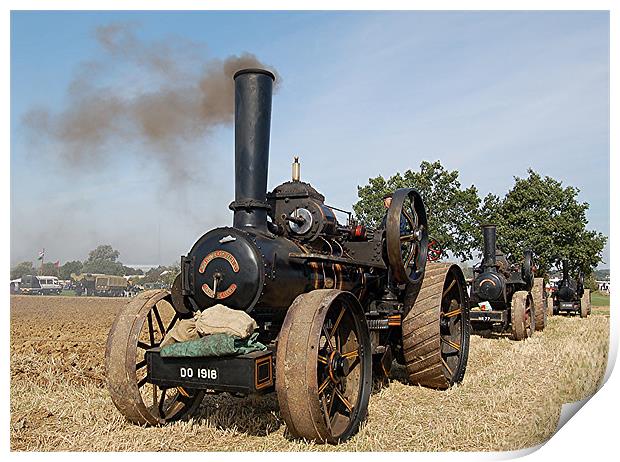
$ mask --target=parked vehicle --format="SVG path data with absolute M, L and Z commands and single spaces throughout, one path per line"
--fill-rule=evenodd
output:
M 571 277 L 570 270 L 570 264 L 567 260 L 562 260 L 563 277 L 553 295 L 553 315 L 557 315 L 563 312 L 567 314 L 578 314 L 583 318 L 587 317 L 591 312 L 591 300 L 590 289 L 584 288 L 584 276 L 582 271 L 576 270 L 576 277 Z
M 496 227 L 492 224 L 483 225 L 483 258 L 479 266 L 474 268 L 474 280 L 471 288 L 470 307 L 471 324 L 475 330 L 493 330 L 497 332 L 511 332 L 513 340 L 522 340 L 533 335 L 536 330 L 544 330 L 547 320 L 544 292 L 544 279 L 534 277 L 532 266 L 532 252 L 527 249 L 524 253 L 523 263 L 513 264 L 504 253 L 496 247 Z
M 21 278 L 17 278 L 19 279 L 11 280 L 10 283 L 10 293 L 13 294 L 18 294 L 19 292 L 19 285 L 21 281 Z
M 41 295 L 60 294 L 62 291 L 62 287 L 58 280 L 58 278 L 54 276 L 46 276 L 26 275 L 21 278 L 19 285 L 19 293 L 33 295 Z
M 74 276 L 75 284 L 75 291 L 78 296 L 84 295 L 87 296 L 110 296 L 119 297 L 124 296 L 125 290 L 127 289 L 128 283 L 124 277 L 120 276 L 100 274 L 92 274 L 88 273 L 77 276 Z

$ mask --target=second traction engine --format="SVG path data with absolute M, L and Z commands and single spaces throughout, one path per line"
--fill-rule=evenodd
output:
M 535 330 L 543 330 L 546 324 L 546 314 L 543 279 L 534 277 L 533 256 L 530 250 L 524 251 L 523 260 L 520 264 L 512 264 L 503 252 L 496 247 L 496 226 L 492 224 L 482 225 L 483 237 L 483 257 L 479 266 L 474 268 L 474 277 L 471 289 L 471 298 L 470 317 L 473 327 L 481 330 L 490 329 L 499 332 L 510 331 L 514 340 L 522 340 L 533 335 Z

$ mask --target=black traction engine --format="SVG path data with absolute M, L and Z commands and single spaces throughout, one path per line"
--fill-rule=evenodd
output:
M 482 225 L 483 235 L 483 257 L 481 262 L 474 270 L 474 279 L 471 287 L 470 316 L 472 327 L 476 330 L 491 330 L 499 333 L 509 331 L 515 340 L 522 340 L 533 335 L 536 330 L 543 330 L 546 325 L 546 314 L 543 278 L 534 278 L 533 257 L 531 250 L 524 251 L 523 260 L 520 264 L 512 264 L 496 244 L 496 226 L 492 224 Z
M 581 270 L 576 271 L 576 277 L 571 277 L 570 272 L 570 266 L 568 260 L 562 260 L 562 269 L 563 275 L 562 279 L 558 284 L 557 288 L 553 295 L 552 301 L 553 307 L 553 314 L 557 315 L 563 312 L 568 314 L 573 313 L 577 313 L 583 318 L 587 317 L 591 312 L 591 308 L 590 289 L 584 288 L 584 276 Z
M 300 178 L 300 163 L 295 159 L 290 180 L 267 192 L 273 74 L 263 69 L 244 69 L 235 73 L 235 200 L 229 205 L 234 214 L 232 227 L 222 227 L 206 232 L 181 259 L 181 272 L 170 290 L 148 291 L 137 296 L 120 312 L 110 332 L 106 353 L 108 387 L 116 407 L 131 421 L 140 424 L 160 424 L 183 418 L 196 410 L 205 393 L 229 393 L 236 395 L 276 392 L 282 416 L 292 436 L 336 444 L 354 434 L 365 417 L 374 380 L 388 375 L 394 358 L 405 366 L 411 383 L 443 389 L 463 380 L 469 345 L 468 302 L 464 277 L 458 265 L 427 262 L 427 217 L 422 199 L 415 189 L 395 190 L 383 229 L 368 230 L 349 215 L 345 224 L 338 221 L 336 213 L 342 211 L 326 204 L 324 196 Z M 161 358 L 158 344 L 176 321 L 218 304 L 249 313 L 259 325 L 259 341 L 268 346 L 267 351 L 225 358 Z

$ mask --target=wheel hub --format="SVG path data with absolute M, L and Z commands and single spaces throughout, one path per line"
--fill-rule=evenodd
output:
M 328 362 L 329 374 L 333 382 L 338 383 L 342 380 L 341 379 L 347 375 L 349 371 L 349 363 L 347 359 L 343 357 L 338 351 L 334 351 L 330 354 Z

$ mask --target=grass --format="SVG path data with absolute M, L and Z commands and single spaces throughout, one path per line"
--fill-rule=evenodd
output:
M 603 306 L 608 307 L 610 304 L 610 296 L 599 291 L 596 291 L 591 294 L 591 302 L 593 307 L 601 307 Z
M 609 319 L 603 316 L 591 316 L 587 318 L 554 316 L 545 331 L 523 342 L 515 342 L 505 338 L 472 337 L 468 369 L 463 383 L 446 391 L 437 391 L 404 384 L 404 371 L 399 366 L 393 369 L 393 379 L 388 386 L 374 392 L 369 405 L 369 417 L 357 435 L 339 446 L 320 445 L 292 439 L 288 435 L 273 394 L 261 397 L 234 398 L 224 394 L 205 398 L 196 416 L 191 420 L 162 427 L 143 428 L 128 423 L 114 407 L 104 386 L 103 369 L 104 341 L 100 340 L 106 326 L 94 335 L 96 355 L 88 354 L 69 341 L 62 350 L 41 350 L 37 343 L 16 348 L 17 337 L 12 334 L 11 363 L 11 422 L 10 442 L 12 450 L 31 451 L 351 451 L 473 451 L 514 450 L 539 444 L 548 439 L 555 430 L 562 403 L 575 401 L 594 394 L 600 385 L 607 363 Z

